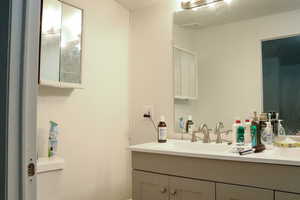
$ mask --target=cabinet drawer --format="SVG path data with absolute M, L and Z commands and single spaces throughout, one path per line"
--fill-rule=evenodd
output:
M 276 192 L 275 195 L 275 200 L 300 200 L 300 194 L 282 193 L 284 192 Z
M 190 179 L 175 177 L 169 177 L 170 196 L 170 200 L 215 200 L 215 183 L 209 182 Z
M 216 184 L 216 200 L 273 200 L 274 198 L 274 192 L 269 190 L 260 189 L 249 187 L 240 186 L 225 184 Z

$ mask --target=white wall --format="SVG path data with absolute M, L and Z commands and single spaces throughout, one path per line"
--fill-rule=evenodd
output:
M 131 121 L 130 125 L 131 143 L 141 143 L 156 140 L 156 133 L 149 121 L 142 119 L 143 109 L 143 105 L 154 105 L 154 119 L 159 120 L 159 115 L 165 115 L 170 132 L 173 132 L 173 121 L 174 117 L 173 113 L 174 109 L 173 96 L 173 79 L 172 56 L 172 21 L 173 11 L 175 7 L 175 1 L 162 1 L 152 6 L 132 12 L 131 19 L 130 74 L 130 117 Z
M 113 1 L 109 0 L 100 1 L 96 0 L 67 0 L 73 4 L 84 9 L 83 64 L 83 72 L 84 90 L 71 90 L 47 88 L 43 87 L 39 88 L 38 107 L 38 130 L 41 139 L 47 137 L 49 126 L 48 121 L 53 120 L 60 123 L 59 154 L 66 162 L 63 179 L 63 200 L 124 200 L 130 198 L 130 165 L 128 147 L 129 118 L 128 105 L 128 59 L 129 37 L 129 12 Z M 42 151 L 39 156 L 45 156 L 46 152 Z M 46 149 L 40 145 L 41 149 Z
M 242 120 L 249 116 L 253 110 L 262 111 L 262 88 L 261 41 L 267 39 L 288 36 L 300 33 L 299 19 L 300 15 L 300 10 L 296 11 L 269 16 L 259 18 L 245 21 L 207 28 L 200 30 L 196 33 L 197 43 L 200 71 L 198 110 L 200 121 L 205 121 L 210 127 L 214 127 L 216 122 L 220 120 L 226 122 L 226 128 L 230 128 L 235 117 L 240 117 Z

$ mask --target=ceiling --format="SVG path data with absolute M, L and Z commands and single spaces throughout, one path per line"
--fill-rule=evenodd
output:
M 284 12 L 300 9 L 300 0 L 234 0 L 229 4 L 222 2 L 216 4 L 215 7 L 203 7 L 196 10 L 181 11 L 176 13 L 174 21 L 175 24 L 186 27 L 186 28 L 197 29 L 203 28 L 208 26 L 224 24 L 242 20 L 250 19 L 274 14 Z
M 136 10 L 141 8 L 146 7 L 159 1 L 166 1 L 164 0 L 115 0 L 126 8 L 130 10 Z

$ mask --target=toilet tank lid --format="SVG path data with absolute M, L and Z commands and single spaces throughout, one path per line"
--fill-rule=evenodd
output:
M 37 162 L 37 173 L 44 173 L 54 171 L 62 170 L 64 169 L 64 165 L 65 163 L 63 158 L 58 157 L 55 157 L 51 158 L 39 158 Z

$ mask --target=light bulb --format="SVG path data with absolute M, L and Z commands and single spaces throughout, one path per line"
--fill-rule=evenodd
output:
M 217 3 L 209 3 L 207 6 L 210 8 L 215 8 L 216 4 Z
M 224 0 L 225 3 L 230 4 L 232 1 L 233 0 Z

